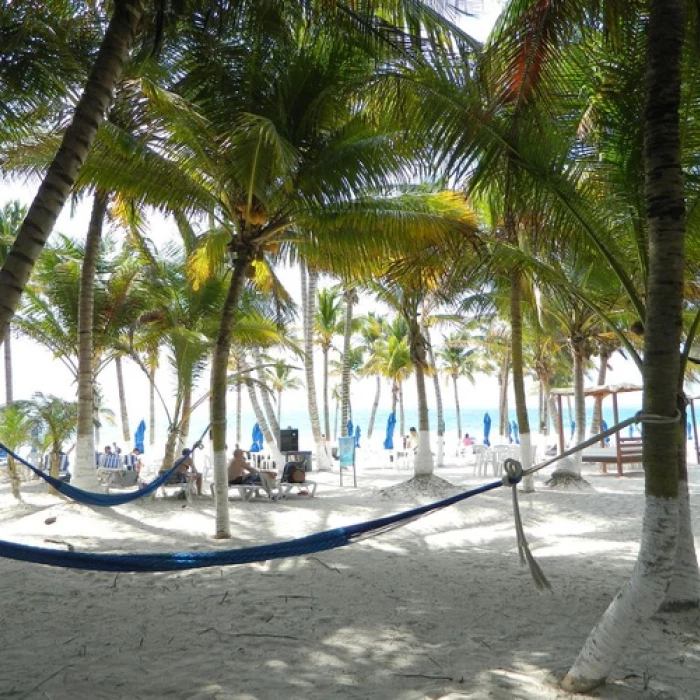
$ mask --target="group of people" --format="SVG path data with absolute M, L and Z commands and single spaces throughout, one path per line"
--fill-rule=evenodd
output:
M 249 483 L 259 483 L 260 479 L 259 472 L 247 462 L 243 451 L 237 445 L 228 466 L 228 481 L 229 485 Z M 203 475 L 195 468 L 192 451 L 186 447 L 182 453 L 182 458 L 176 470 L 167 480 L 166 484 L 176 484 L 185 483 L 189 480 L 193 480 L 198 495 L 202 495 Z M 160 471 L 169 471 L 168 467 Z

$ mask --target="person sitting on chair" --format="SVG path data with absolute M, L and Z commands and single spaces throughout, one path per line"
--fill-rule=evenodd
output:
M 407 443 L 407 449 L 417 451 L 419 442 L 419 437 L 417 431 L 415 427 L 411 427 L 409 433 Z
M 194 465 L 192 451 L 188 448 L 184 448 L 182 454 L 185 458 L 178 466 L 176 471 L 170 476 L 166 482 L 169 485 L 174 484 L 187 483 L 188 479 L 188 471 L 191 471 L 191 477 L 194 482 L 196 487 L 197 495 L 202 495 L 202 474 L 197 471 Z M 161 471 L 168 471 L 168 469 L 161 469 Z
M 462 441 L 463 446 L 468 447 L 466 446 L 471 446 L 474 444 L 473 441 L 468 433 L 465 433 L 464 437 Z
M 233 456 L 228 465 L 228 481 L 229 485 L 234 485 L 246 483 L 252 483 L 255 478 L 259 481 L 258 471 L 249 464 L 245 458 L 244 453 L 237 445 L 233 452 Z

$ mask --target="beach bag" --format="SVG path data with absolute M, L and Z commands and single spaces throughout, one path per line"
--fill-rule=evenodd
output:
M 303 483 L 305 480 L 305 472 L 301 463 L 297 462 L 288 462 L 285 466 L 283 472 L 281 482 L 286 483 Z

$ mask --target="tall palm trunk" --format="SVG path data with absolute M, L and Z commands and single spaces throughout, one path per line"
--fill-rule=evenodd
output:
M 645 190 L 650 255 L 643 357 L 644 413 L 669 420 L 643 423 L 643 445 L 645 480 L 645 509 L 641 543 L 636 564 L 630 580 L 617 595 L 589 637 L 563 683 L 567 690 L 586 691 L 603 683 L 640 624 L 654 614 L 662 603 L 672 577 L 676 556 L 679 504 L 679 470 L 676 458 L 683 430 L 672 417 L 677 416 L 677 390 L 680 373 L 680 353 L 685 252 L 685 207 L 680 147 L 679 108 L 681 88 L 681 52 L 684 45 L 685 0 L 650 0 L 649 10 L 645 112 Z
M 508 391 L 511 355 L 509 348 L 507 349 L 502 357 L 498 380 L 499 384 L 499 434 L 502 441 L 507 433 L 506 421 L 508 420 Z
M 35 264 L 62 210 L 106 112 L 129 55 L 143 11 L 143 0 L 121 0 L 115 3 L 115 9 L 83 93 L 75 109 L 73 118 L 64 135 L 61 145 L 42 182 L 0 272 L 0 339 L 5 340 L 8 326 L 19 304 L 21 296 Z
M 191 419 L 192 403 L 192 386 L 189 381 L 183 388 L 182 393 L 183 397 L 182 404 L 182 418 L 180 422 L 180 427 L 178 431 L 178 437 L 176 447 L 176 455 L 179 456 L 186 445 L 188 438 Z
M 129 427 L 129 422 L 127 404 L 125 391 L 123 373 L 123 364 L 121 355 L 117 355 L 115 358 L 119 403 L 120 407 L 120 415 L 122 427 L 122 437 L 125 444 L 129 443 L 131 439 Z
M 522 279 L 520 271 L 516 268 L 511 271 L 511 295 L 510 302 L 512 374 L 516 413 L 520 437 L 520 459 L 523 469 L 529 469 L 532 465 L 532 443 L 527 408 L 524 377 L 522 319 Z M 534 478 L 530 475 L 523 478 L 523 491 L 528 492 L 534 491 Z
M 216 539 L 231 538 L 228 495 L 228 478 L 226 446 L 226 413 L 227 377 L 232 334 L 237 308 L 244 285 L 247 271 L 251 261 L 250 254 L 240 251 L 234 265 L 229 289 L 222 310 L 219 331 L 213 354 L 210 384 L 210 415 L 213 458 L 214 486 L 216 505 Z
M 376 389 L 369 420 L 367 434 L 367 441 L 370 442 L 373 432 L 381 394 L 381 378 L 378 373 L 376 376 Z
M 455 405 L 457 425 L 457 431 L 458 445 L 462 438 L 461 410 L 460 407 L 458 385 L 458 373 L 453 373 L 450 375 L 453 382 L 453 386 L 455 401 Z
M 416 379 L 419 441 L 414 463 L 414 475 L 429 475 L 433 473 L 434 467 L 430 442 L 430 430 L 427 395 L 425 383 L 425 372 L 428 367 L 427 360 L 427 342 L 415 317 L 409 317 L 407 313 L 405 317 L 408 322 L 410 355 L 415 371 Z
M 155 425 L 156 421 L 155 416 L 155 374 L 156 370 L 154 366 L 150 371 L 149 376 L 149 446 L 154 446 L 155 442 Z
M 323 365 L 323 401 L 324 423 L 324 433 L 327 438 L 330 438 L 330 417 L 329 394 L 329 353 L 330 347 L 324 343 L 322 347 Z
M 316 390 L 313 356 L 313 321 L 315 314 L 315 306 L 318 277 L 318 271 L 307 269 L 303 263 L 300 265 L 302 282 L 302 299 L 304 335 L 304 364 L 308 406 L 313 439 L 315 447 L 316 460 L 319 470 L 330 470 L 331 464 L 326 449 L 326 445 L 321 433 Z
M 107 207 L 107 197 L 97 192 L 94 198 L 90 221 L 86 239 L 80 286 L 78 321 L 78 411 L 76 446 L 76 462 L 73 468 L 72 483 L 80 488 L 97 491 L 99 487 L 95 467 L 94 395 L 95 397 L 93 353 L 94 293 L 96 273 L 104 219 Z
M 256 419 L 263 434 L 264 440 L 268 446 L 268 450 L 271 454 L 276 467 L 282 468 L 284 462 L 284 458 L 279 448 L 277 440 L 279 436 L 279 426 L 274 434 L 269 422 L 269 412 L 264 410 L 265 390 L 261 392 L 263 399 L 263 407 L 258 397 L 258 393 L 255 383 L 249 378 L 246 383 L 248 394 Z M 244 358 L 239 358 L 240 367 L 245 370 L 249 369 L 249 366 Z M 268 405 L 271 410 L 271 408 L 268 397 Z
M 261 386 L 261 399 L 272 437 L 272 442 L 279 447 L 278 443 L 280 430 L 280 425 L 270 399 L 270 393 L 268 389 L 262 364 L 262 358 L 258 348 L 253 350 L 253 355 L 256 366 L 256 374 Z
M 437 467 L 444 467 L 444 435 L 445 431 L 443 403 L 438 373 L 436 369 L 436 364 L 432 344 L 428 330 L 424 327 L 423 332 L 427 346 L 430 366 L 433 370 L 432 377 L 436 400 L 437 426 Z
M 12 363 L 11 340 L 11 330 L 9 322 L 8 324 L 4 344 L 4 359 L 6 403 L 9 404 L 13 401 L 13 376 Z
M 236 444 L 240 446 L 242 438 L 242 394 L 243 384 L 239 381 L 236 385 Z
M 404 404 L 403 389 L 402 382 L 398 381 L 398 386 L 399 410 L 399 423 L 400 433 L 402 437 L 406 435 L 405 420 L 405 413 Z
M 354 288 L 349 288 L 344 291 L 344 296 L 346 304 L 345 309 L 344 334 L 342 364 L 341 385 L 341 431 L 345 432 L 350 415 L 350 357 L 353 313 L 354 305 L 358 299 Z
M 597 383 L 598 386 L 604 385 L 607 377 L 607 368 L 610 357 L 610 350 L 603 345 L 600 349 Z M 595 399 L 590 428 L 591 436 L 600 432 L 602 424 L 602 396 L 597 396 Z

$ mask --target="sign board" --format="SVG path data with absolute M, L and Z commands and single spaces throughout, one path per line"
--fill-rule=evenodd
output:
M 340 469 L 350 468 L 354 466 L 355 456 L 355 437 L 339 437 L 339 465 Z
M 340 485 L 343 486 L 343 471 L 346 469 L 353 468 L 353 475 L 354 485 L 357 486 L 355 466 L 355 440 L 354 436 L 349 436 L 347 437 L 341 437 L 338 439 L 339 445 L 339 459 Z

